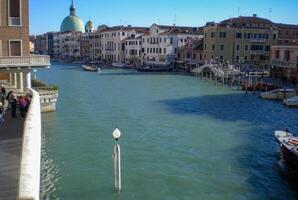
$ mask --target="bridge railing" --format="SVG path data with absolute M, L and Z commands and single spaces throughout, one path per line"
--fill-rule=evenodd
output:
M 40 99 L 39 94 L 34 90 L 30 89 L 32 96 L 30 105 L 24 125 L 23 138 L 21 161 L 19 180 L 18 196 L 17 200 L 39 200 L 40 186 L 40 174 L 41 152 L 41 120 Z

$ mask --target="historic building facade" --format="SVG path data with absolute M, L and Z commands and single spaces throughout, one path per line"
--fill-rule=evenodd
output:
M 101 59 L 108 63 L 125 63 L 125 40 L 128 38 L 132 38 L 143 32 L 148 30 L 148 28 L 139 27 L 123 26 L 115 26 L 117 27 L 113 27 L 107 28 L 101 31 Z
M 49 58 L 45 56 L 30 56 L 29 33 L 28 4 L 28 0 L 1 0 L 0 3 L 0 71 L 0 79 L 8 81 L 13 86 L 21 91 L 23 91 L 31 87 L 31 79 L 30 72 L 32 67 L 38 66 L 40 67 L 49 65 Z
M 143 50 L 142 63 L 144 65 L 158 65 L 165 66 L 175 64 L 177 57 L 178 48 L 184 46 L 186 43 L 187 39 L 194 38 L 200 39 L 202 36 L 198 28 L 192 27 L 188 27 L 168 26 L 153 24 L 150 28 L 149 33 L 142 35 L 142 52 Z
M 243 17 L 231 18 L 218 23 L 210 22 L 212 23 L 207 23 L 204 29 L 204 45 L 205 59 L 208 61 L 215 60 L 226 63 L 227 62 L 234 64 L 246 64 L 250 66 L 269 66 L 270 50 L 270 46 L 277 43 L 278 35 L 278 30 L 271 21 L 263 18 L 260 18 L 255 15 L 251 17 Z
M 273 77 L 278 78 L 284 81 L 293 83 L 298 84 L 298 44 L 290 44 L 289 43 L 285 44 L 273 45 L 271 48 L 271 63 L 272 67 Z
M 176 62 L 177 66 L 177 69 L 180 70 L 190 71 L 194 69 L 195 68 L 202 66 L 205 62 L 204 58 L 203 43 L 203 39 L 196 39 L 190 38 L 192 39 L 187 39 L 186 44 L 183 46 L 178 48 L 178 57 Z

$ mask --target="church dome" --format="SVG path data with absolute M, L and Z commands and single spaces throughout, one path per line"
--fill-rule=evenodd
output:
M 84 24 L 82 20 L 76 15 L 76 8 L 74 4 L 73 0 L 72 1 L 72 3 L 70 7 L 70 15 L 65 18 L 62 22 L 60 29 L 61 32 L 84 32 Z
M 62 23 L 60 29 L 61 32 L 68 32 L 72 31 L 77 32 L 84 32 L 84 25 L 82 20 L 77 16 L 69 16 L 65 18 Z
M 85 32 L 93 32 L 94 30 L 94 25 L 92 21 L 90 20 L 86 23 L 85 28 Z

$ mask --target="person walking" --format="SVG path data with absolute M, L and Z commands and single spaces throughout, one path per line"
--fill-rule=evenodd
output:
M 23 117 L 23 119 L 26 115 L 26 111 L 28 103 L 27 102 L 24 96 L 21 96 L 19 101 L 18 102 L 20 113 L 21 117 Z
M 11 109 L 11 116 L 12 118 L 16 118 L 17 116 L 17 109 L 18 103 L 16 95 L 13 93 L 12 92 L 11 97 L 9 103 L 10 103 Z
M 6 96 L 6 90 L 3 84 L 1 84 L 0 99 L 0 103 L 1 101 L 2 105 L 4 105 Z

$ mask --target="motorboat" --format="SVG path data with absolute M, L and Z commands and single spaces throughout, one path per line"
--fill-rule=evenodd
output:
M 265 99 L 269 99 L 280 100 L 290 98 L 296 96 L 296 91 L 297 90 L 288 88 L 284 88 L 282 89 L 277 89 L 266 92 L 261 93 L 261 98 Z
M 112 66 L 118 68 L 123 68 L 127 67 L 127 65 L 123 63 L 112 63 Z
M 285 160 L 286 161 L 287 161 L 294 166 L 298 167 L 298 137 L 292 136 L 294 135 L 288 132 L 290 131 L 275 131 L 275 137 L 280 146 L 281 151 Z
M 100 71 L 100 68 L 94 65 L 82 65 L 83 70 L 86 71 L 92 72 L 96 72 Z
M 298 107 L 298 96 L 294 96 L 294 97 L 286 99 L 284 99 L 284 104 L 290 107 L 293 106 L 294 107 Z

